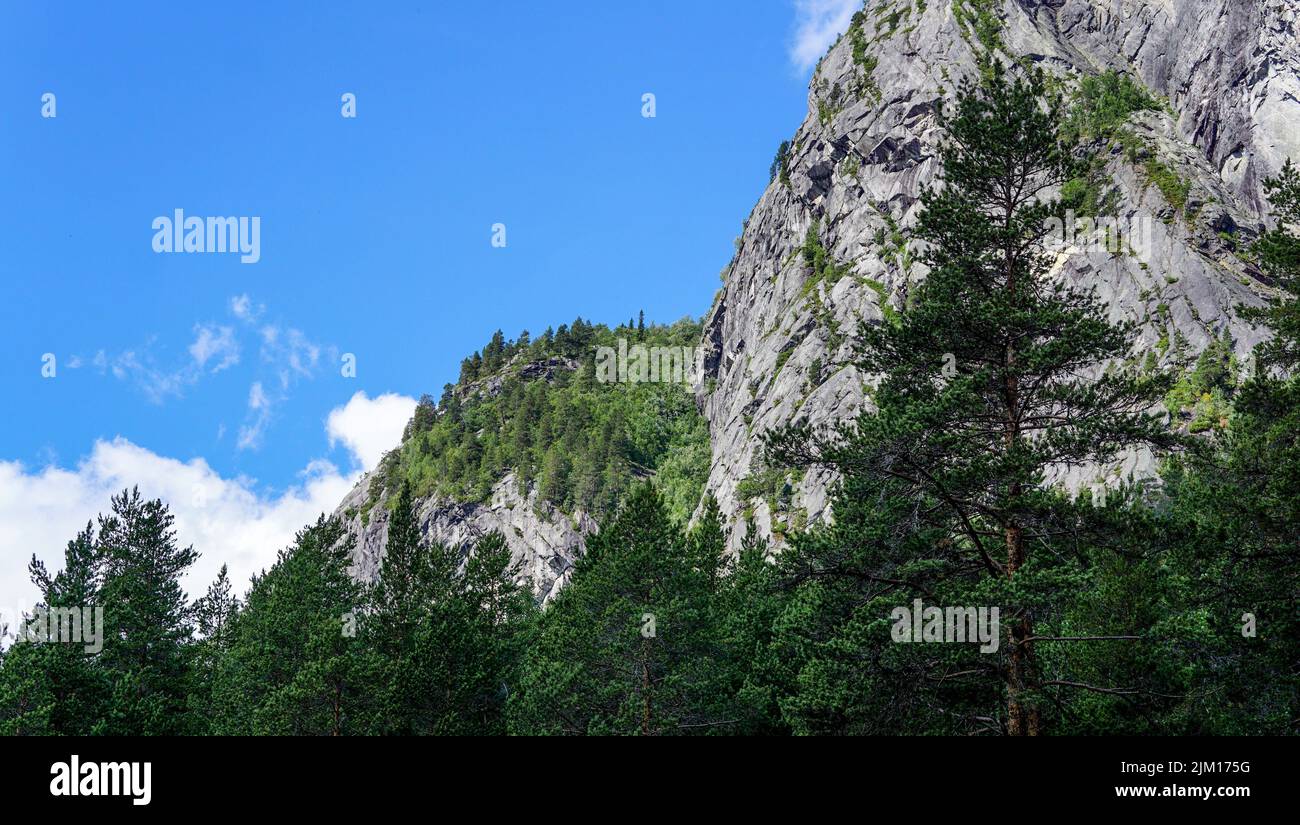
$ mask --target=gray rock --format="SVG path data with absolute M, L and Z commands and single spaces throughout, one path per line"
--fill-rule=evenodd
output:
M 503 534 L 514 562 L 520 565 L 516 581 L 532 590 L 541 603 L 547 603 L 568 579 L 575 559 L 581 554 L 585 537 L 599 529 L 596 522 L 582 512 L 571 518 L 548 503 L 538 502 L 535 489 L 521 496 L 513 473 L 500 480 L 494 487 L 489 503 L 460 503 L 434 496 L 417 503 L 417 520 L 425 541 L 459 549 L 465 561 L 480 538 L 494 531 Z M 388 532 L 387 493 L 380 494 L 367 519 L 361 515 L 370 492 L 368 476 L 344 500 L 336 513 L 355 540 L 353 574 L 363 581 L 374 581 L 378 576 Z
M 851 37 L 843 37 L 821 61 L 812 80 L 807 117 L 792 141 L 787 184 L 775 179 L 752 212 L 735 258 L 705 323 L 705 381 L 697 399 L 709 421 L 714 455 L 707 486 L 733 521 L 729 537 L 734 548 L 745 534 L 747 516 L 764 537 L 775 537 L 768 502 L 740 500 L 737 485 L 758 468 L 762 433 L 796 420 L 826 427 L 868 408 L 864 377 L 850 365 L 847 337 L 859 319 L 877 323 L 926 272 L 890 239 L 914 225 L 920 192 L 936 178 L 937 106 L 951 102 L 957 82 L 977 75 L 982 46 L 954 9 L 959 3 L 930 0 L 923 13 L 902 0 L 894 8 L 909 10 L 894 24 L 887 9 L 866 11 L 863 26 L 874 68 L 854 63 Z M 999 59 L 1026 57 L 1067 82 L 1110 68 L 1128 71 L 1169 102 L 1175 116 L 1150 111 L 1134 117 L 1129 128 L 1151 146 L 1152 156 L 1189 183 L 1186 209 L 1176 209 L 1149 180 L 1144 164 L 1115 149 L 1106 163 L 1117 189 L 1115 216 L 1124 228 L 1135 218 L 1146 218 L 1138 247 L 1111 251 L 1094 242 L 1060 248 L 1056 267 L 1063 277 L 1095 288 L 1114 318 L 1143 325 L 1132 357 L 1141 358 L 1163 338 L 1183 337 L 1191 357 L 1226 329 L 1242 356 L 1262 337 L 1237 316 L 1237 304 L 1256 304 L 1268 290 L 1219 233 L 1247 240 L 1269 221 L 1260 184 L 1290 156 L 1300 157 L 1300 50 L 1294 33 L 1300 2 L 1226 0 L 1007 0 L 998 5 L 1001 24 Z M 807 288 L 810 273 L 798 250 L 815 220 L 827 251 L 853 269 L 830 290 L 821 282 Z M 811 471 L 796 484 L 789 518 L 810 523 L 826 518 L 831 476 Z M 1068 487 L 1153 473 L 1151 455 L 1126 455 L 1116 467 L 1081 470 L 1052 479 Z

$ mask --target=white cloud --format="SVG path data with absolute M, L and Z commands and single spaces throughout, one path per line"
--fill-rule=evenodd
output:
M 847 29 L 853 15 L 862 4 L 862 0 L 795 0 L 796 30 L 790 49 L 790 58 L 802 73 L 816 64 L 839 35 Z
M 417 402 L 413 398 L 391 393 L 380 395 L 372 399 L 363 391 L 358 391 L 345 406 L 333 409 L 328 417 L 326 427 L 331 446 L 341 443 L 349 450 L 363 471 L 370 471 L 377 465 L 384 452 L 398 446 L 405 426 L 413 415 Z
M 195 325 L 196 339 L 188 348 L 198 370 L 203 370 L 209 361 L 216 361 L 211 371 L 215 373 L 239 363 L 240 350 L 230 326 L 219 326 Z
M 182 546 L 191 545 L 202 555 L 184 582 L 191 598 L 202 594 L 223 563 L 229 565 L 231 579 L 242 594 L 251 575 L 273 564 L 276 552 L 290 543 L 297 531 L 324 513 L 331 513 L 355 483 L 359 474 L 342 475 L 333 464 L 317 460 L 308 465 L 297 484 L 272 496 L 257 493 L 250 479 L 222 477 L 201 458 L 183 462 L 157 454 L 119 437 L 111 441 L 96 441 L 89 455 L 72 470 L 53 466 L 31 472 L 20 463 L 0 461 L 0 608 L 10 620 L 18 609 L 31 608 L 37 595 L 25 569 L 34 553 L 53 570 L 61 569 L 65 544 L 97 513 L 108 512 L 110 496 L 137 484 L 143 496 L 164 499 L 176 519 L 177 539 Z

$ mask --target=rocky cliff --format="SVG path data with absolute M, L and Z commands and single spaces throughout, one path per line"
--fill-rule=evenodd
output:
M 1257 303 L 1270 289 L 1242 251 L 1268 219 L 1261 181 L 1300 153 L 1300 0 L 870 0 L 812 74 L 807 116 L 790 142 L 770 185 L 752 212 L 703 329 L 704 376 L 695 392 L 709 427 L 712 457 L 706 486 L 732 521 L 730 541 L 737 545 L 750 526 L 779 543 L 786 532 L 825 519 L 831 479 L 826 473 L 789 474 L 760 465 L 762 433 L 798 419 L 825 426 L 868 408 L 870 379 L 851 367 L 852 333 L 860 322 L 879 323 L 902 306 L 909 286 L 926 276 L 910 236 L 922 189 L 936 181 L 937 107 L 991 61 L 1040 65 L 1067 95 L 1086 77 L 1118 71 L 1146 89 L 1161 104 L 1129 116 L 1121 140 L 1094 141 L 1105 212 L 1124 228 L 1118 244 L 1071 237 L 1058 249 L 1057 266 L 1065 278 L 1095 287 L 1116 320 L 1135 321 L 1142 331 L 1131 357 L 1176 368 L 1225 334 L 1242 359 L 1261 337 L 1237 317 L 1236 306 Z M 555 593 L 596 522 L 586 514 L 565 514 L 507 478 L 497 484 L 488 503 L 463 504 L 435 496 L 420 503 L 420 518 L 427 538 L 464 547 L 486 531 L 502 531 L 523 568 L 522 576 L 544 600 Z M 362 509 L 376 499 L 367 477 L 338 509 L 358 538 L 356 570 L 367 579 L 376 573 L 386 535 L 386 508 Z M 1071 487 L 1153 472 L 1151 456 L 1133 455 L 1120 465 L 1058 479 Z M 836 266 L 819 271 L 804 253 L 811 239 Z
M 520 563 L 517 581 L 531 589 L 542 603 L 548 602 L 567 580 L 586 535 L 597 530 L 596 522 L 588 515 L 569 516 L 550 504 L 537 501 L 535 489 L 528 497 L 519 493 L 514 475 L 510 473 L 495 485 L 489 503 L 462 503 L 439 497 L 429 497 L 419 502 L 416 514 L 423 533 L 429 541 L 459 548 L 468 553 L 480 538 L 494 531 L 504 535 L 514 560 Z M 367 477 L 344 499 L 338 510 L 356 541 L 353 571 L 362 580 L 372 581 L 377 577 L 387 537 L 389 513 L 387 506 L 388 490 L 382 491 L 365 516 L 361 514 L 369 499 L 371 478 Z
M 1261 184 L 1289 156 L 1300 157 L 1300 50 L 1294 33 L 1300 7 L 1296 0 L 950 0 L 870 2 L 814 71 L 806 119 L 794 136 L 782 168 L 753 211 L 705 325 L 706 381 L 698 397 L 711 426 L 713 460 L 708 485 L 726 512 L 737 516 L 730 539 L 737 544 L 750 523 L 769 538 L 825 517 L 829 476 L 815 472 L 758 485 L 761 433 L 797 419 L 821 426 L 855 414 L 867 404 L 866 377 L 851 367 L 851 332 L 861 320 L 876 322 L 899 307 L 909 285 L 925 275 L 907 235 L 916 218 L 919 194 L 936 176 L 937 106 L 991 60 L 1041 65 L 1068 89 L 1085 77 L 1113 69 L 1131 76 L 1164 101 L 1164 110 L 1135 113 L 1124 130 L 1137 138 L 1137 152 L 1116 145 L 1102 147 L 1108 212 L 1124 227 L 1142 226 L 1134 241 L 1113 252 L 1106 244 L 1079 242 L 1063 246 L 1056 263 L 1067 278 L 1096 288 L 1115 318 L 1142 324 L 1134 359 L 1154 351 L 1165 365 L 1199 351 L 1226 331 L 1243 357 L 1260 337 L 1236 316 L 1236 305 L 1256 303 L 1269 288 L 1238 253 L 1267 219 Z M 847 276 L 828 280 L 800 255 L 811 226 L 831 258 L 847 266 Z M 1099 477 L 1152 472 L 1150 456 L 1133 456 L 1120 467 L 1098 470 Z

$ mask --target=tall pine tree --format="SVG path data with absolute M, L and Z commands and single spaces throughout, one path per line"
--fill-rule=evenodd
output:
M 1062 596 L 1080 588 L 1089 538 L 1088 512 L 1050 486 L 1060 469 L 1113 461 L 1124 448 L 1172 446 L 1173 440 L 1150 410 L 1163 395 L 1164 384 L 1117 367 L 1130 351 L 1132 328 L 1112 324 L 1094 295 L 1056 278 L 1043 244 L 1051 220 L 1065 211 L 1049 193 L 1077 171 L 1069 147 L 1058 138 L 1059 108 L 1045 94 L 1041 74 L 1013 80 L 995 66 L 981 86 L 964 86 L 941 149 L 942 187 L 925 193 L 916 231 L 930 272 L 896 322 L 863 327 L 860 370 L 881 377 L 874 396 L 877 410 L 827 435 L 798 425 L 773 436 L 768 446 L 779 463 L 828 465 L 843 478 L 832 530 L 796 542 L 786 561 L 788 576 L 804 587 L 789 609 L 791 654 L 805 658 L 797 695 L 786 704 L 804 730 L 866 731 L 885 729 L 993 731 L 1031 735 L 1044 731 L 1043 709 L 1067 690 L 1117 691 L 1118 686 L 1084 684 L 1062 672 L 1044 673 L 1038 647 L 1073 643 L 1057 630 Z M 997 655 L 978 654 L 974 645 L 890 645 L 889 605 L 908 607 L 919 597 L 932 606 L 998 606 L 1004 635 Z M 1076 644 L 1126 644 L 1115 637 Z

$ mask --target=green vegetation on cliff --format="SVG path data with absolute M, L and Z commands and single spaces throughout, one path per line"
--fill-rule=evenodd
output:
M 371 502 L 400 479 L 410 483 L 416 497 L 438 495 L 462 502 L 486 502 L 495 484 L 513 471 L 523 493 L 534 484 L 540 500 L 552 503 L 569 513 L 582 509 L 597 516 L 612 512 L 636 479 L 654 477 L 674 519 L 685 520 L 697 504 L 709 463 L 708 426 L 696 409 L 691 388 L 684 380 L 647 382 L 600 381 L 596 368 L 598 347 L 617 349 L 623 340 L 630 368 L 638 346 L 645 346 L 647 356 L 674 356 L 683 376 L 689 376 L 701 326 L 687 318 L 669 326 L 630 321 L 613 329 L 578 319 L 533 339 L 526 332 L 509 342 L 498 331 L 487 346 L 464 361 L 459 382 L 446 386 L 439 403 L 423 398 L 399 448 L 385 457 L 371 485 Z

